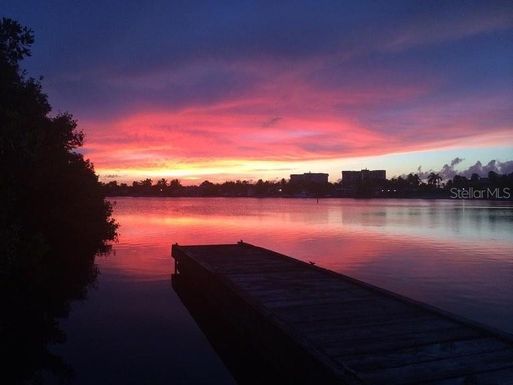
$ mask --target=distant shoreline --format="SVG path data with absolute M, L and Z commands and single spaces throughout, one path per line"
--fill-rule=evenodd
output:
M 316 174 L 302 174 L 308 176 L 308 180 L 299 180 L 294 174 L 290 180 L 268 181 L 259 180 L 255 183 L 243 181 L 216 183 L 205 181 L 198 185 L 182 185 L 178 179 L 171 180 L 161 179 L 155 182 L 148 178 L 141 181 L 134 181 L 131 185 L 114 181 L 102 184 L 105 196 L 119 196 L 146 197 L 150 196 L 165 197 L 225 197 L 232 198 L 236 197 L 267 198 L 308 198 L 312 199 L 329 198 L 377 199 L 427 199 L 502 200 L 513 200 L 513 173 L 506 175 L 499 175 L 490 171 L 487 177 L 481 177 L 474 173 L 470 179 L 463 176 L 456 175 L 450 180 L 443 182 L 437 173 L 429 176 L 427 183 L 423 182 L 417 174 L 408 174 L 406 178 L 401 177 L 389 179 L 375 179 L 369 178 L 354 180 L 348 175 L 339 183 L 331 183 L 327 181 L 327 174 L 318 174 L 325 178 L 321 181 L 312 179 Z
M 216 196 L 186 196 L 188 195 L 178 196 L 152 195 L 107 195 L 106 198 L 169 198 L 173 199 L 190 198 L 222 198 L 231 199 L 235 198 L 246 199 L 286 199 L 297 200 L 301 199 L 306 200 L 318 200 L 341 199 L 349 199 L 362 201 L 373 200 L 433 200 L 456 201 L 483 201 L 506 202 L 513 202 L 512 198 L 507 199 L 503 198 L 490 199 L 486 198 L 470 198 L 466 199 L 460 198 L 452 198 L 449 196 L 444 197 L 422 196 L 394 197 L 390 196 L 368 197 L 331 196 L 310 197 L 304 196 L 224 196 L 220 195 Z

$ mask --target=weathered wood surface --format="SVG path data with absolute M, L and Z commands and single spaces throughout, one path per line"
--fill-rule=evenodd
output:
M 239 303 L 235 309 L 227 310 L 230 304 L 219 305 L 230 316 L 249 312 L 240 309 L 245 306 L 253 313 L 237 320 L 238 324 L 246 322 L 249 330 L 253 328 L 261 333 L 272 330 L 273 335 L 283 335 L 288 345 L 303 351 L 320 371 L 327 371 L 323 381 L 344 384 L 370 384 L 493 385 L 513 384 L 513 340 L 511 336 L 356 280 L 294 259 L 269 250 L 244 243 L 225 245 L 173 246 L 172 254 L 176 263 L 176 275 L 190 281 L 207 296 L 215 296 L 216 288 L 221 286 L 220 296 L 228 294 L 231 300 Z M 270 355 L 276 347 L 262 335 L 257 335 L 256 339 L 268 344 L 266 348 Z M 317 375 L 313 374 L 305 383 L 316 381 Z M 284 366 L 284 352 L 277 357 Z

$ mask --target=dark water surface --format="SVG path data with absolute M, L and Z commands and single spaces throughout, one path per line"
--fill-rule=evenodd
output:
M 327 199 L 318 201 L 306 199 L 190 198 L 116 198 L 115 217 L 121 225 L 119 243 L 115 245 L 113 254 L 96 258 L 101 274 L 85 301 L 73 303 L 70 316 L 60 322 L 68 341 L 51 349 L 74 369 L 76 384 L 234 384 L 233 379 L 171 287 L 170 276 L 173 266 L 170 257 L 170 244 L 231 243 L 241 240 L 278 251 L 317 264 L 513 333 L 513 203 L 448 200 L 369 200 Z

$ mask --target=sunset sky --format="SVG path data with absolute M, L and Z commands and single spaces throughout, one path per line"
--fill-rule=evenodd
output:
M 184 1 L 115 1 L 18 1 L 4 0 L 0 6 L 0 16 L 11 17 L 34 29 L 36 39 L 32 57 L 23 64 L 32 76 L 44 75 L 43 85 L 55 112 L 70 111 L 86 134 L 85 156 L 91 159 L 103 180 L 128 181 L 145 178 L 178 178 L 187 184 L 208 179 L 212 181 L 287 177 L 291 173 L 311 171 L 329 172 L 332 182 L 340 178 L 341 169 L 386 168 L 389 177 L 417 170 L 438 170 L 455 158 L 464 159 L 456 165 L 464 170 L 478 161 L 484 164 L 492 160 L 507 162 L 513 159 L 513 6 L 511 1 L 291 1 L 224 1 L 206 2 Z

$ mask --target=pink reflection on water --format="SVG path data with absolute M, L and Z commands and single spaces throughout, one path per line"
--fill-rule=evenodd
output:
M 168 279 L 172 269 L 170 254 L 171 244 L 233 243 L 242 240 L 278 251 L 413 297 L 471 316 L 487 312 L 481 319 L 488 321 L 500 314 L 513 322 L 513 310 L 506 310 L 513 301 L 513 284 L 509 279 L 513 274 L 511 226 L 513 222 L 513 208 L 511 204 L 496 202 L 430 201 L 412 200 L 360 200 L 328 199 L 319 201 L 304 199 L 192 198 L 169 199 L 163 198 L 118 198 L 115 208 L 115 215 L 120 224 L 120 242 L 115 247 L 115 255 L 98 260 L 102 270 L 125 279 L 140 280 Z

